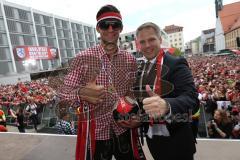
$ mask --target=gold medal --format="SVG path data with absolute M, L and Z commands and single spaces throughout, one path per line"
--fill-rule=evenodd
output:
M 108 88 L 108 92 L 112 93 L 116 92 L 116 89 L 113 85 L 109 85 Z

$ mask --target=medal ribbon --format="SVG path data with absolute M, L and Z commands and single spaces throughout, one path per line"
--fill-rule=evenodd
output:
M 161 49 L 157 57 L 156 65 L 157 73 L 156 81 L 154 86 L 155 86 L 154 92 L 158 94 L 160 97 L 162 93 L 161 82 L 161 74 L 162 70 L 163 58 L 164 54 L 163 49 Z

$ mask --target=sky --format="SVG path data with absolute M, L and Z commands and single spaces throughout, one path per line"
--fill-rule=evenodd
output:
M 184 27 L 183 29 L 184 41 L 185 43 L 201 35 L 201 31 L 208 29 L 215 28 L 216 19 L 215 14 L 215 0 L 6 0 L 6 1 L 15 3 L 35 9 L 63 17 L 68 18 L 89 24 L 96 25 L 96 19 L 95 17 L 98 10 L 104 5 L 108 4 L 112 4 L 116 6 L 120 11 L 122 15 L 124 28 L 122 33 L 125 33 L 135 31 L 137 27 L 143 23 L 148 22 L 153 22 L 159 25 L 162 30 L 165 26 L 174 24 L 175 25 Z M 236 2 L 240 0 L 223 0 L 223 5 Z

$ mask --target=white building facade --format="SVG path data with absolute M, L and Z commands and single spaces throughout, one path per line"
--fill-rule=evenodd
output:
M 94 26 L 66 18 L 57 16 L 52 14 L 40 11 L 27 7 L 4 1 L 0 1 L 0 78 L 4 76 L 30 73 L 48 70 L 53 70 L 60 67 L 64 64 L 69 62 L 77 53 L 89 47 L 93 46 L 97 43 L 96 32 L 95 26 Z M 57 48 L 58 52 L 58 58 L 54 59 L 46 59 L 34 60 L 26 65 L 27 61 L 18 61 L 15 57 L 13 51 L 16 46 L 44 46 L 49 47 L 49 46 Z
M 184 51 L 184 44 L 183 31 L 183 27 L 172 25 L 168 26 L 164 26 L 166 27 L 163 29 L 168 35 L 168 36 L 170 47 L 174 47 L 180 49 L 183 53 Z
M 223 29 L 221 22 L 221 21 L 220 17 L 217 17 L 216 21 L 215 36 L 215 46 L 216 52 L 220 52 L 219 51 L 226 48 L 225 45 L 225 37 Z
M 211 54 L 215 53 L 215 28 L 211 29 L 205 30 L 204 29 L 201 33 L 199 46 L 200 50 L 200 53 L 207 54 Z

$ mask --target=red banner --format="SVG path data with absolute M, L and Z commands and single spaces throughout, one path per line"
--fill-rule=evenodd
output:
M 22 60 L 26 60 L 30 59 L 34 60 L 47 59 L 49 60 L 54 59 L 58 57 L 58 49 L 54 47 L 38 46 L 18 46 L 13 49 L 14 54 L 15 58 L 20 61 Z

